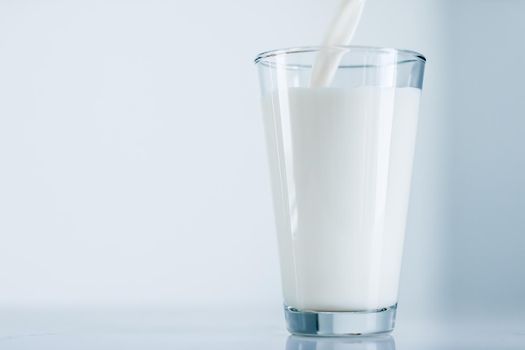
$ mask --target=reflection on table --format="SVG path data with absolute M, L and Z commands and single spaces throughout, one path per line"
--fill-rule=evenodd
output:
M 335 337 L 331 338 L 291 336 L 287 339 L 286 350 L 395 350 L 395 339 L 390 335 L 378 335 L 376 336 L 350 337 Z

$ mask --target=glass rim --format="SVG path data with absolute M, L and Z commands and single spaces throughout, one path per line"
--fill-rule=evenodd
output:
M 267 61 L 267 59 L 274 57 L 288 55 L 316 52 L 326 49 L 335 49 L 346 50 L 350 52 L 386 53 L 394 53 L 404 55 L 408 57 L 412 60 L 416 60 L 426 64 L 427 60 L 425 56 L 417 51 L 387 47 L 364 46 L 356 45 L 324 46 L 319 45 L 321 46 L 304 46 L 284 48 L 266 51 L 258 54 L 254 60 L 255 64 L 261 63 Z

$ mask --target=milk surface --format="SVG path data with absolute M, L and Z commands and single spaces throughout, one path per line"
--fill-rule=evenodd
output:
M 415 141 L 420 90 L 415 88 L 361 87 L 350 89 L 328 88 L 290 88 L 263 97 L 263 108 L 273 191 L 275 213 L 279 244 L 282 281 L 286 305 L 304 310 L 335 311 L 375 310 L 396 304 Z

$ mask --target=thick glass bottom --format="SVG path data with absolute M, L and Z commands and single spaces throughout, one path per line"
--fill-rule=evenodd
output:
M 394 329 L 397 304 L 390 307 L 377 310 L 367 311 L 339 312 L 326 312 L 304 311 L 289 307 L 285 305 L 285 316 L 287 327 L 290 333 L 298 335 L 313 336 L 344 336 L 367 335 L 390 332 Z

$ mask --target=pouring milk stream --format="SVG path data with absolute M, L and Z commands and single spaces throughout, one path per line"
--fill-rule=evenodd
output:
M 353 37 L 360 20 L 361 16 L 366 0 L 343 0 L 340 6 L 337 14 L 330 26 L 322 46 L 329 47 L 336 46 L 349 45 Z M 313 67 L 311 81 L 311 87 L 320 87 L 329 86 L 335 74 L 341 58 L 344 53 L 335 52 L 332 50 L 320 50 Z

